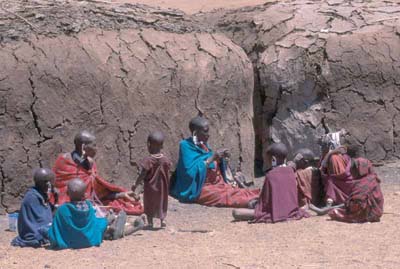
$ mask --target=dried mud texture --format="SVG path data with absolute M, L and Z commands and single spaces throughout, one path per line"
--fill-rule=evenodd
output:
M 1 43 L 0 52 L 0 133 L 0 176 L 2 185 L 1 208 L 11 211 L 17 208 L 19 199 L 31 182 L 32 169 L 39 166 L 52 166 L 58 153 L 71 151 L 73 147 L 73 137 L 79 129 L 88 129 L 94 131 L 98 139 L 98 162 L 101 174 L 106 178 L 129 188 L 136 178 L 137 168 L 136 162 L 147 154 L 146 143 L 147 133 L 158 128 L 168 135 L 163 149 L 175 162 L 178 155 L 178 143 L 181 138 L 188 136 L 188 120 L 202 111 L 211 121 L 211 143 L 213 147 L 225 146 L 232 150 L 233 164 L 242 163 L 243 170 L 252 175 L 254 154 L 254 144 L 252 122 L 252 103 L 253 77 L 251 63 L 242 49 L 221 34 L 197 33 L 178 34 L 149 28 L 136 29 L 106 30 L 92 27 L 76 34 L 66 35 L 62 33 L 54 37 L 33 34 L 24 41 Z
M 254 100 L 257 143 L 267 145 L 271 140 L 284 142 L 290 145 L 293 150 L 303 147 L 309 147 L 318 153 L 318 147 L 314 141 L 322 134 L 344 128 L 349 131 L 348 142 L 360 145 L 362 149 L 361 154 L 375 161 L 385 160 L 400 157 L 400 33 L 400 3 L 388 1 L 339 1 L 279 1 L 255 7 L 245 8 L 239 10 L 197 15 L 197 19 L 211 22 L 247 52 L 255 67 L 255 96 Z M 256 154 L 260 157 L 260 151 Z
M 187 15 L 181 11 L 176 9 L 163 9 L 140 4 L 115 4 L 104 1 L 88 0 L 75 1 L 63 0 L 51 1 L 53 0 L 18 0 L 16 1 L 5 1 L 1 3 L 3 8 L 0 11 L 0 42 L 7 42 L 15 40 L 28 39 L 32 33 L 54 37 L 62 34 L 73 35 L 89 28 L 100 28 L 106 30 L 114 30 L 132 28 L 151 28 L 162 31 L 178 33 L 185 33 L 195 31 L 205 31 L 205 28 L 198 24 L 193 23 Z

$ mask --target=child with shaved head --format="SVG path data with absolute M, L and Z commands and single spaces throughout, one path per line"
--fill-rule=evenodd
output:
M 85 200 L 85 195 L 87 186 L 80 178 L 76 178 L 69 181 L 67 187 L 67 192 L 70 202 L 64 204 L 59 207 L 54 217 L 53 223 L 48 233 L 52 248 L 61 249 L 71 248 L 76 249 L 101 245 L 103 239 L 117 239 L 123 236 L 134 232 L 136 227 L 131 227 L 126 223 L 127 217 L 125 212 L 121 211 L 117 217 L 108 219 L 103 217 L 97 217 L 95 209 L 89 200 Z M 143 220 L 139 219 L 140 225 L 136 220 L 134 225 L 143 227 Z
M 323 202 L 323 196 L 324 196 L 322 180 L 318 169 L 312 166 L 315 159 L 315 155 L 311 150 L 306 148 L 302 148 L 297 151 L 293 160 L 293 161 L 288 163 L 288 165 L 292 166 L 296 174 L 297 185 L 298 189 L 299 205 L 301 207 L 307 207 L 311 204 L 316 205 L 321 205 Z
M 49 168 L 37 168 L 34 173 L 33 178 L 35 186 L 27 191 L 22 202 L 18 219 L 18 236 L 12 240 L 11 245 L 23 247 L 40 247 L 49 243 L 48 239 L 47 232 L 52 222 L 52 209 L 48 197 L 48 191 L 53 183 L 54 183 L 55 177 L 54 173 Z
M 288 154 L 288 150 L 285 144 L 279 143 L 274 143 L 268 147 L 265 153 L 264 159 L 271 168 L 267 171 L 264 184 L 257 203 L 256 202 L 255 209 L 236 209 L 232 212 L 235 220 L 248 220 L 254 223 L 274 223 L 282 221 L 298 219 L 309 216 L 304 210 L 299 208 L 296 181 L 296 177 L 293 168 L 286 166 L 286 157 Z
M 147 146 L 150 156 L 146 157 L 140 161 L 139 165 L 141 169 L 140 174 L 135 184 L 132 188 L 134 197 L 138 200 L 141 192 L 144 192 L 143 196 L 144 210 L 148 220 L 149 226 L 153 229 L 153 218 L 159 218 L 163 229 L 166 225 L 164 221 L 167 215 L 169 190 L 171 161 L 162 152 L 163 145 L 165 137 L 163 133 L 159 131 L 154 131 L 148 137 L 147 142 Z
M 104 233 L 107 227 L 107 220 L 104 218 L 97 218 L 95 210 L 90 202 L 85 199 L 86 184 L 80 178 L 76 178 L 69 181 L 67 185 L 67 193 L 70 199 L 70 202 L 64 204 L 59 207 L 55 215 L 52 226 L 49 231 L 49 236 L 52 247 L 58 249 L 73 248 L 75 249 L 101 245 Z

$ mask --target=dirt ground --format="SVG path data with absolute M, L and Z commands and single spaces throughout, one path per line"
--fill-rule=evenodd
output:
M 324 216 L 277 224 L 248 224 L 244 222 L 232 222 L 231 209 L 223 208 L 209 208 L 197 205 L 180 204 L 171 197 L 170 201 L 167 230 L 143 231 L 116 241 L 105 241 L 102 246 L 88 249 L 55 251 L 43 249 L 25 249 L 10 247 L 9 242 L 16 234 L 5 231 L 7 224 L 5 216 L 0 216 L 0 268 L 126 268 L 130 267 L 141 268 L 400 268 L 400 234 L 397 229 L 400 224 L 400 184 L 398 180 L 400 163 L 393 163 L 377 169 L 383 180 L 383 187 L 385 198 L 385 213 L 380 223 L 352 224 L 333 222 Z M 258 179 L 259 185 L 263 179 Z
M 267 2 L 271 2 L 271 0 L 217 0 L 219 1 L 211 0 L 197 0 L 193 1 L 187 0 L 106 0 L 107 2 L 120 3 L 137 3 L 144 4 L 152 6 L 157 6 L 163 8 L 170 8 L 179 9 L 189 14 L 193 14 L 199 12 L 205 12 L 220 8 L 229 9 L 255 5 L 263 4 Z

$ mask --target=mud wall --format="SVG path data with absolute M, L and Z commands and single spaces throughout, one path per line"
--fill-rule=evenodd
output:
M 97 3 L 82 1 L 60 1 L 49 3 L 28 0 L 11 2 L 4 5 L 10 12 L 0 11 L 0 149 L 1 209 L 14 210 L 30 182 L 32 168 L 39 166 L 51 166 L 59 153 L 73 150 L 73 135 L 80 129 L 91 129 L 98 136 L 99 153 L 97 158 L 101 173 L 108 179 L 129 188 L 136 176 L 136 161 L 146 154 L 146 136 L 151 130 L 160 129 L 168 135 L 164 150 L 176 161 L 178 140 L 188 135 L 187 120 L 202 112 L 211 120 L 211 146 L 224 146 L 232 149 L 234 166 L 240 164 L 245 173 L 253 175 L 254 161 L 262 163 L 261 153 L 263 148 L 274 140 L 289 144 L 291 152 L 301 147 L 308 147 L 318 152 L 317 141 L 321 134 L 343 128 L 349 131 L 347 140 L 360 146 L 362 154 L 376 162 L 400 157 L 400 24 L 400 5 L 389 1 L 289 1 L 269 2 L 264 5 L 227 11 L 221 10 L 189 16 L 177 10 L 166 10 L 140 5 Z
M 243 50 L 222 35 L 205 33 L 181 34 L 163 32 L 152 29 L 109 31 L 89 29 L 72 36 L 62 35 L 54 37 L 31 36 L 27 41 L 9 42 L 3 45 L 0 50 L 0 100 L 1 104 L 0 119 L 0 174 L 2 185 L 1 207 L 12 210 L 19 205 L 18 201 L 31 182 L 32 169 L 39 166 L 51 167 L 59 153 L 73 150 L 73 136 L 80 128 L 94 131 L 98 139 L 98 163 L 103 177 L 129 188 L 137 176 L 136 162 L 146 155 L 146 136 L 152 130 L 162 130 L 168 136 L 164 147 L 167 154 L 176 162 L 179 140 L 188 136 L 188 121 L 202 111 L 211 121 L 211 145 L 217 147 L 225 146 L 233 150 L 233 164 L 242 163 L 242 168 L 251 175 L 253 170 L 254 149 L 252 121 L 252 102 L 253 78 L 251 64 Z
M 400 91 L 400 54 L 400 7 L 397 3 L 388 1 L 339 1 L 282 1 L 270 3 L 260 6 L 231 11 L 218 11 L 211 14 L 200 14 L 197 19 L 211 22 L 237 44 L 244 48 L 254 64 L 256 86 L 254 100 L 257 144 L 265 146 L 272 141 L 281 141 L 288 144 L 292 150 L 307 146 L 318 153 L 317 139 L 322 134 L 344 128 L 350 131 L 347 140 L 360 146 L 360 153 L 376 162 L 400 157 L 399 131 Z M 256 157 L 260 157 L 261 150 L 259 149 Z

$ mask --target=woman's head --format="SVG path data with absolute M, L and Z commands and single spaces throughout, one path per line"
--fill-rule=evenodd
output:
M 209 138 L 209 124 L 208 120 L 203 117 L 199 116 L 197 116 L 191 120 L 189 124 L 189 128 L 193 136 L 197 138 L 198 142 L 200 142 L 207 143 L 207 142 Z
M 82 154 L 84 150 L 86 154 L 86 155 L 93 158 L 96 154 L 96 138 L 91 132 L 84 130 L 85 131 L 81 131 L 75 136 L 74 140 L 75 148 L 78 152 Z

